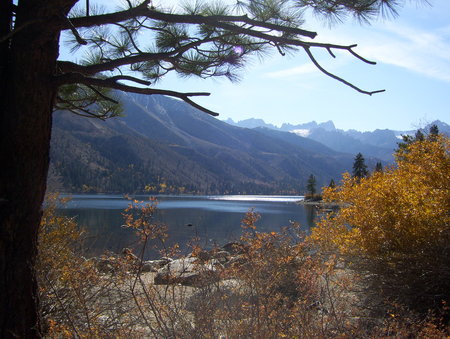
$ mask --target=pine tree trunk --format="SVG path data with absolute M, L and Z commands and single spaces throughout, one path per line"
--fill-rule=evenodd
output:
M 57 89 L 52 82 L 52 77 L 55 73 L 59 44 L 59 32 L 54 25 L 55 21 L 70 8 L 65 1 L 24 0 L 20 2 L 17 8 L 15 27 L 26 26 L 0 46 L 0 146 L 0 333 L 0 338 L 40 338 L 39 304 L 36 277 L 34 269 L 37 253 L 37 237 L 41 214 L 41 208 L 45 192 L 48 167 L 51 129 L 51 114 Z M 4 33 L 6 25 L 2 25 L 1 29 Z M 3 4 L 11 2 L 2 0 Z M 27 25 L 33 19 L 34 23 Z M 65 6 L 60 5 L 65 2 Z

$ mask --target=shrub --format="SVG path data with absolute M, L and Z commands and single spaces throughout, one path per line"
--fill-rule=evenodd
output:
M 226 252 L 221 249 L 203 250 L 194 241 L 189 260 L 197 262 L 198 270 L 214 267 L 215 278 L 193 287 L 168 282 L 164 285 L 155 285 L 153 281 L 154 273 L 143 273 L 144 262 L 129 250 L 125 254 L 104 256 L 100 261 L 86 260 L 80 256 L 79 246 L 83 233 L 73 220 L 55 215 L 56 199 L 47 206 L 40 233 L 40 259 L 37 267 L 42 305 L 42 314 L 46 324 L 46 338 L 222 338 L 341 338 L 414 337 L 419 334 L 429 338 L 445 338 L 445 332 L 429 320 L 420 321 L 398 312 L 369 327 L 357 297 L 352 290 L 356 285 L 354 276 L 348 271 L 336 267 L 334 257 L 323 260 L 321 253 L 316 253 L 295 224 L 278 232 L 258 233 L 255 224 L 259 216 L 251 210 L 242 221 L 244 232 L 239 243 L 234 243 L 234 251 Z M 153 223 L 156 201 L 144 205 L 133 202 L 125 213 L 126 225 L 137 233 L 138 238 L 142 240 L 142 254 L 145 247 L 160 243 L 164 255 L 168 254 L 165 244 L 165 226 Z M 99 270 L 99 262 L 108 262 L 108 270 Z
M 335 188 L 324 188 L 324 198 L 328 201 L 339 201 L 343 206 L 338 213 L 329 215 L 313 230 L 311 239 L 319 245 L 322 251 L 335 252 L 339 254 L 341 259 L 367 279 L 368 290 L 375 301 L 381 295 L 384 302 L 400 304 L 422 314 L 427 314 L 428 310 L 443 310 L 450 300 L 450 191 L 450 143 L 448 138 L 441 136 L 435 138 L 415 142 L 399 150 L 396 156 L 396 166 L 357 181 L 346 174 L 340 186 Z
M 37 272 L 40 295 L 41 313 L 44 323 L 44 335 L 49 338 L 71 338 L 126 337 L 138 333 L 133 326 L 139 322 L 139 315 L 128 302 L 130 298 L 130 293 L 125 287 L 125 273 L 129 267 L 126 260 L 119 261 L 104 257 L 103 260 L 116 263 L 116 274 L 112 276 L 105 275 L 100 273 L 94 260 L 86 260 L 82 255 L 82 247 L 84 231 L 79 227 L 74 219 L 58 215 L 56 211 L 57 206 L 64 202 L 55 195 L 51 195 L 47 198 L 39 234 L 39 253 L 37 267 Z

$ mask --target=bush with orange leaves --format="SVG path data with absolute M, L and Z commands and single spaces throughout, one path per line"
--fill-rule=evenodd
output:
M 311 239 L 318 244 L 323 252 L 338 253 L 340 259 L 361 274 L 366 280 L 366 292 L 371 301 L 401 305 L 425 315 L 429 310 L 444 313 L 444 318 L 448 321 L 449 311 L 446 306 L 450 300 L 450 139 L 441 135 L 412 143 L 396 152 L 396 165 L 382 172 L 376 172 L 371 176 L 358 181 L 346 174 L 340 186 L 324 189 L 324 200 L 338 202 L 343 206 L 337 213 L 328 215 L 312 232 Z
M 115 260 L 116 268 L 114 275 L 106 275 L 99 272 L 94 261 L 83 258 L 82 248 L 84 231 L 79 227 L 74 219 L 59 215 L 56 210 L 59 205 L 64 204 L 64 199 L 59 199 L 55 193 L 47 197 L 39 234 L 39 254 L 36 266 L 40 296 L 41 312 L 44 331 L 43 335 L 47 338 L 91 338 L 136 337 L 136 324 L 140 324 L 140 316 L 130 300 L 132 294 L 125 288 L 126 273 L 130 266 L 126 260 Z
M 298 226 L 287 228 L 279 232 L 257 232 L 255 224 L 260 215 L 252 211 L 247 213 L 242 222 L 244 232 L 234 250 L 237 253 L 221 272 L 222 280 L 216 282 L 199 290 L 195 299 L 194 316 L 196 320 L 196 330 L 201 338 L 214 338 L 222 336 L 228 338 L 255 338 L 308 337 L 327 330 L 318 322 L 322 298 L 320 283 L 320 264 L 310 252 L 307 244 L 302 241 Z

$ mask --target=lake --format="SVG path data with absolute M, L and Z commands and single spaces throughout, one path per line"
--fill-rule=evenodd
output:
M 156 197 L 158 201 L 158 209 L 154 221 L 167 224 L 169 232 L 168 244 L 179 243 L 183 250 L 187 250 L 185 244 L 196 235 L 200 240 L 200 244 L 205 247 L 210 247 L 238 239 L 241 233 L 241 221 L 247 212 L 252 209 L 260 214 L 261 218 L 256 224 L 259 231 L 277 231 L 284 226 L 289 226 L 291 221 L 299 222 L 306 233 L 314 224 L 314 207 L 295 204 L 304 197 L 302 196 L 221 195 L 209 196 L 176 196 L 160 195 Z M 120 227 L 125 223 L 122 214 L 130 201 L 121 195 L 83 194 L 69 195 L 73 199 L 60 209 L 61 214 L 71 217 L 75 217 L 80 226 L 88 230 L 87 249 L 89 255 L 97 255 L 106 250 L 119 252 L 123 247 L 136 247 L 136 237 L 133 231 Z M 154 251 L 149 250 L 145 253 L 147 258 L 157 256 Z M 133 199 L 148 201 L 148 196 L 133 196 Z

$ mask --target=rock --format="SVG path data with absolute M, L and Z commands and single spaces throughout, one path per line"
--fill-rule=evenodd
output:
M 171 258 L 165 257 L 163 257 L 161 258 L 153 261 L 160 264 L 161 266 L 162 267 L 167 264 L 173 261 L 173 259 Z
M 213 270 L 223 270 L 224 268 L 224 266 L 222 262 L 218 259 L 213 259 L 209 262 L 209 266 L 212 266 L 213 268 Z
M 154 266 L 153 266 L 151 261 L 143 261 L 140 270 L 140 272 L 144 273 L 149 272 L 156 272 L 157 270 L 158 269 Z
M 187 286 L 202 286 L 218 280 L 217 270 L 214 265 L 210 264 L 207 265 L 198 263 L 197 258 L 191 257 L 187 258 L 177 259 L 165 265 L 165 266 L 158 270 L 154 280 L 154 284 L 158 285 L 175 284 L 179 284 Z
M 171 262 L 165 259 L 160 259 L 158 260 L 153 260 L 143 261 L 142 263 L 141 272 L 156 272 L 164 266 Z
M 213 254 L 212 257 L 212 258 L 217 260 L 222 264 L 230 260 L 231 256 L 231 254 L 227 251 L 226 251 L 222 250 L 224 251 L 219 251 Z
M 238 266 L 239 266 L 243 265 L 247 263 L 247 261 L 242 255 L 238 255 L 230 258 L 230 260 L 225 263 L 224 264 L 225 267 Z
M 96 268 L 100 273 L 110 273 L 114 272 L 115 268 L 114 267 L 114 262 L 112 259 L 108 258 L 99 258 L 95 257 L 91 259 L 93 261 Z

